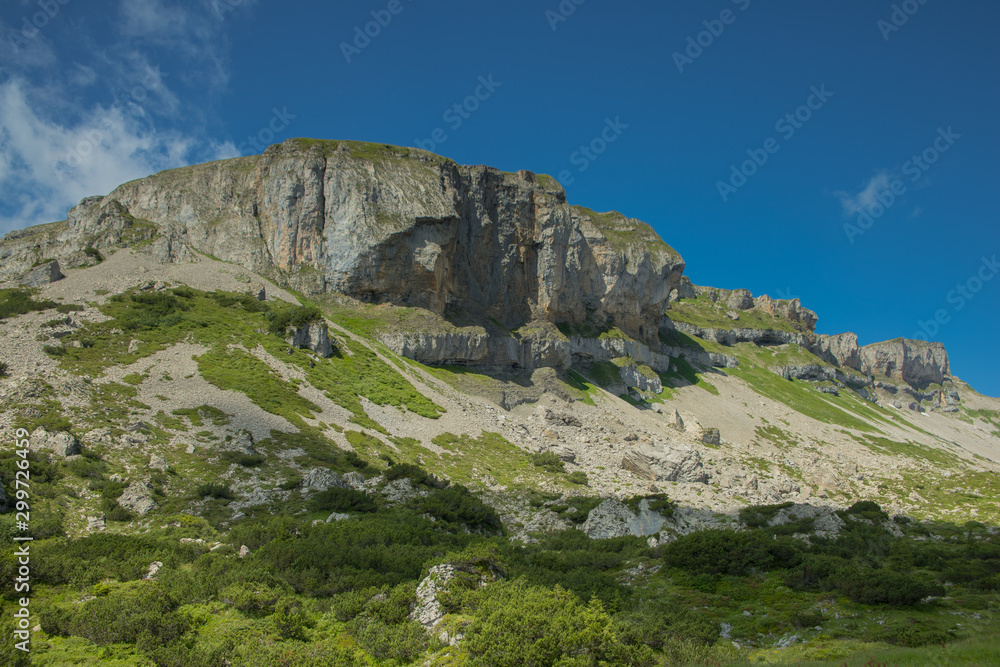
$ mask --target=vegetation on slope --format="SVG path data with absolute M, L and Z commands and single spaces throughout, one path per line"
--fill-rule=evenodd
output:
M 462 487 L 450 486 L 410 465 L 390 475 L 412 479 L 428 495 L 391 507 L 381 497 L 342 491 L 316 496 L 310 512 L 246 520 L 221 533 L 203 519 L 179 514 L 138 535 L 98 534 L 79 539 L 37 535 L 33 548 L 33 604 L 41 628 L 33 643 L 33 665 L 96 661 L 125 665 L 423 664 L 514 665 L 594 664 L 641 665 L 822 660 L 904 654 L 908 646 L 981 661 L 999 626 L 1000 538 L 973 521 L 961 526 L 890 519 L 874 502 L 857 503 L 840 514 L 847 525 L 839 536 L 796 540 L 789 533 L 811 529 L 803 523 L 772 527 L 767 523 L 780 506 L 744 509 L 747 531 L 698 531 L 652 549 L 640 537 L 593 541 L 576 529 L 547 535 L 530 544 L 512 543 L 498 533 L 497 515 Z M 465 636 L 451 647 L 410 620 L 417 586 L 431 566 L 451 562 L 459 574 L 438 596 L 446 615 L 439 628 Z M 5 580 L 12 582 L 16 561 L 9 546 L 0 557 Z M 317 523 L 333 506 L 350 514 L 350 520 Z M 14 596 L 8 583 L 1 613 L 9 620 Z M 151 561 L 164 564 L 154 579 L 144 579 Z M 12 534 L 13 517 L 0 516 L 0 531 Z M 242 558 L 235 552 L 245 544 L 250 553 Z

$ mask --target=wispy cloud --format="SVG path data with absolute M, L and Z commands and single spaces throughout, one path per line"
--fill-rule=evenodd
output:
M 872 205 L 878 202 L 877 195 L 891 186 L 892 176 L 888 171 L 879 171 L 867 181 L 860 191 L 853 193 L 839 191 L 834 194 L 840 199 L 845 213 L 849 216 L 855 215 L 861 211 L 870 209 Z
M 74 57 L 66 58 L 57 35 L 42 34 L 17 48 L 0 39 L 0 234 L 27 226 L 64 219 L 68 209 L 85 196 L 105 194 L 121 183 L 165 169 L 208 160 L 237 156 L 238 152 L 232 142 L 212 140 L 208 127 L 217 122 L 213 112 L 230 78 L 226 25 L 212 8 L 212 0 L 184 3 L 168 0 L 121 0 L 117 15 L 110 17 L 118 38 L 112 42 L 78 30 Z M 161 61 L 174 70 L 164 72 Z M 241 10 L 253 4 L 244 0 Z
M 121 107 L 97 107 L 75 124 L 61 124 L 47 119 L 38 113 L 23 82 L 16 80 L 0 85 L 0 185 L 4 192 L 0 215 L 0 233 L 30 225 L 64 219 L 67 210 L 85 196 L 106 194 L 117 185 L 164 169 L 183 166 L 192 159 L 211 159 L 236 156 L 236 151 L 232 144 L 201 145 L 193 138 L 175 130 L 158 131 L 142 124 Z

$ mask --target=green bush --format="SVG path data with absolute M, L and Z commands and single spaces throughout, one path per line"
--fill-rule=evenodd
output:
M 554 452 L 546 451 L 532 454 L 530 458 L 532 464 L 545 470 L 552 473 L 560 473 L 565 472 L 564 462 Z
M 664 548 L 664 558 L 669 565 L 697 574 L 744 576 L 756 570 L 767 571 L 775 567 L 786 568 L 795 566 L 801 560 L 799 544 L 789 538 L 775 538 L 761 531 L 739 532 L 723 529 L 696 532 L 682 536 Z
M 314 495 L 309 502 L 310 510 L 317 511 L 355 512 L 367 513 L 376 512 L 379 507 L 371 496 L 363 492 L 347 488 L 331 488 Z
M 40 301 L 35 301 L 29 291 L 21 289 L 6 289 L 0 291 L 0 320 L 22 314 L 54 308 L 59 305 L 55 302 L 50 300 Z
M 929 596 L 943 594 L 943 588 L 914 575 L 887 569 L 856 569 L 849 566 L 838 573 L 835 578 L 840 592 L 856 602 L 869 605 L 878 604 L 912 605 Z
M 589 484 L 589 479 L 585 472 L 581 471 L 574 471 L 567 476 L 568 481 L 574 484 L 583 485 L 585 486 Z
M 0 377 L 7 377 L 9 373 L 9 365 L 5 362 L 0 362 Z
M 201 498 L 208 496 L 217 499 L 223 499 L 232 500 L 234 496 L 229 486 L 221 483 L 207 483 L 199 486 L 194 493 L 196 497 Z
M 266 460 L 265 456 L 261 454 L 246 454 L 241 452 L 227 451 L 221 455 L 222 460 L 228 463 L 234 463 L 243 467 L 258 467 L 264 464 Z
M 426 486 L 426 487 L 439 489 L 448 487 L 448 481 L 439 479 L 424 470 L 418 466 L 406 463 L 392 463 L 383 474 L 386 481 L 393 481 L 404 478 L 409 478 L 413 484 Z
M 795 504 L 791 502 L 781 503 L 783 504 L 752 506 L 740 509 L 739 514 L 739 520 L 748 527 L 753 528 L 759 528 L 768 524 L 780 510 L 791 507 Z
M 558 587 L 553 590 L 529 586 L 522 580 L 492 584 L 483 589 L 478 613 L 466 629 L 465 646 L 471 657 L 469 664 L 474 667 L 521 667 L 525 665 L 569 665 L 612 664 L 619 665 L 640 664 L 641 649 L 625 646 L 616 632 L 611 619 L 597 599 L 585 605 L 574 595 Z M 646 648 L 646 658 L 651 657 Z
M 479 529 L 489 531 L 503 531 L 502 522 L 497 512 L 485 504 L 465 487 L 460 485 L 454 485 L 443 489 L 436 489 L 428 495 L 411 501 L 411 507 L 420 512 L 454 524 L 463 524 L 472 529 Z
M 221 601 L 247 614 L 264 616 L 273 613 L 278 600 L 284 595 L 282 590 L 255 582 L 242 582 L 230 586 L 220 592 L 219 597 Z

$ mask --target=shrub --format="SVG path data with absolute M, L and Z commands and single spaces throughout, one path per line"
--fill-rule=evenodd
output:
M 590 482 L 585 472 L 581 471 L 574 471 L 567 476 L 568 481 L 575 484 L 582 485 L 586 486 Z
M 383 660 L 397 660 L 405 664 L 411 662 L 428 647 L 428 634 L 420 624 L 409 620 L 398 624 L 390 624 L 378 618 L 363 615 L 356 618 L 349 625 L 350 632 L 362 647 L 374 657 Z
M 93 258 L 99 263 L 104 261 L 105 258 L 99 250 L 91 246 L 89 246 L 84 249 L 84 253 L 88 256 Z
M 195 492 L 196 497 L 201 498 L 208 496 L 217 499 L 224 499 L 231 500 L 234 496 L 229 486 L 221 483 L 208 483 L 198 486 Z
M 266 460 L 266 456 L 261 454 L 253 454 L 251 455 L 240 452 L 228 451 L 222 454 L 221 458 L 228 463 L 234 463 L 244 467 L 258 467 L 264 464 Z
M 442 489 L 448 487 L 448 481 L 439 479 L 428 473 L 418 466 L 406 463 L 392 463 L 384 473 L 384 478 L 388 481 L 392 481 L 404 478 L 409 478 L 414 484 L 426 486 L 432 488 Z
M 480 611 L 466 629 L 465 645 L 471 657 L 469 664 L 474 667 L 519 667 L 523 665 L 584 664 L 635 664 L 635 658 L 628 647 L 624 646 L 615 631 L 610 617 L 597 599 L 585 605 L 574 595 L 557 586 L 554 590 L 528 586 L 523 580 L 493 584 L 483 589 Z M 582 656 L 586 662 L 576 661 Z
M 128 309 L 118 318 L 121 328 L 126 331 L 145 330 L 170 327 L 180 323 L 182 319 L 181 313 L 190 309 L 191 305 L 169 292 L 151 292 L 131 295 Z
M 485 504 L 465 487 L 460 485 L 454 485 L 447 488 L 435 490 L 427 496 L 412 500 L 412 506 L 419 511 L 448 522 L 465 525 L 472 529 L 482 529 L 490 531 L 503 531 L 502 522 L 497 512 Z
M 558 473 L 565 472 L 564 462 L 553 452 L 548 451 L 532 454 L 530 458 L 533 465 L 552 473 Z
M 219 597 L 222 602 L 233 606 L 243 612 L 253 615 L 267 615 L 274 612 L 276 604 L 283 594 L 282 590 L 255 582 L 242 582 L 228 587 L 219 593 Z
M 309 503 L 311 509 L 315 511 L 359 512 L 366 513 L 376 512 L 378 507 L 374 500 L 366 493 L 352 489 L 344 488 L 331 488 L 317 494 L 312 497 Z
M 12 289 L 10 290 L 0 290 L 0 320 L 29 312 L 40 311 L 52 308 L 56 308 L 59 304 L 50 300 L 40 301 L 35 301 L 29 291 L 21 289 Z
M 929 595 L 940 595 L 943 589 L 909 573 L 905 573 L 887 569 L 858 569 L 848 567 L 841 570 L 836 577 L 839 591 L 857 603 L 869 604 L 913 605 Z
M 845 514 L 856 515 L 874 522 L 879 523 L 888 518 L 888 514 L 876 503 L 872 501 L 858 501 L 845 511 Z
M 768 524 L 780 510 L 791 507 L 795 504 L 791 502 L 787 502 L 782 504 L 753 506 L 742 508 L 739 512 L 739 519 L 742 523 L 751 528 L 758 528 Z
M 695 532 L 681 537 L 666 546 L 663 556 L 669 565 L 694 573 L 717 575 L 722 574 L 741 576 L 749 574 L 754 570 L 766 571 L 774 567 L 788 567 L 796 565 L 801 557 L 798 546 L 788 538 L 776 538 L 759 531 L 740 533 L 724 529 Z
M 0 377 L 7 377 L 9 372 L 9 365 L 5 362 L 0 362 Z

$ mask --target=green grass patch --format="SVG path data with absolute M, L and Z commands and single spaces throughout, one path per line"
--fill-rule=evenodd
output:
M 758 393 L 766 397 L 784 404 L 796 411 L 819 421 L 867 432 L 877 432 L 876 428 L 845 409 L 838 407 L 830 399 L 836 399 L 811 388 L 807 382 L 787 380 L 765 368 L 743 364 L 739 368 L 727 369 L 726 373 L 744 381 Z
M 35 301 L 31 291 L 23 289 L 2 289 L 0 293 L 0 320 L 31 312 L 41 311 L 56 308 L 60 305 L 51 300 Z

